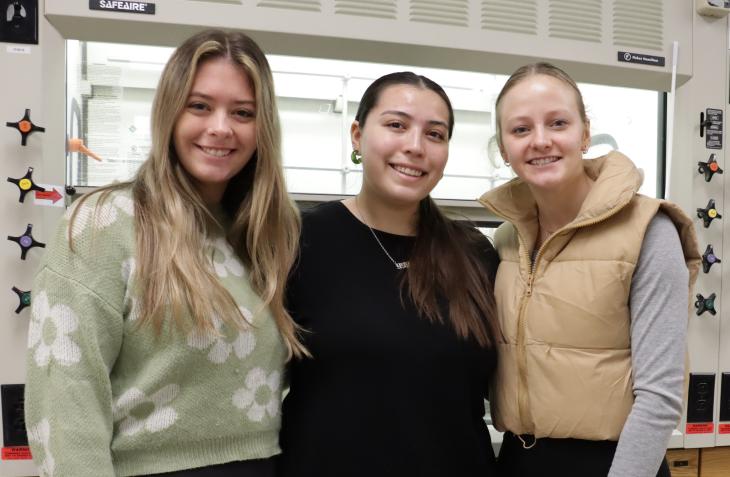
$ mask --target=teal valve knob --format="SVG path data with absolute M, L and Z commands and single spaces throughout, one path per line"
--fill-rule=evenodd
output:
M 705 181 L 710 182 L 712 178 L 715 173 L 719 174 L 723 174 L 723 170 L 719 166 L 716 160 L 716 154 L 712 153 L 709 158 L 707 162 L 698 162 L 698 171 L 700 174 L 704 174 Z
M 712 245 L 708 244 L 704 253 L 702 256 L 702 260 L 703 268 L 704 273 L 709 273 L 711 266 L 716 263 L 721 263 L 720 258 L 715 255 Z
M 12 289 L 18 296 L 19 300 L 19 304 L 14 313 L 18 314 L 25 308 L 31 305 L 31 291 L 25 291 L 21 290 L 14 286 L 13 285 Z
M 28 224 L 26 230 L 23 235 L 19 236 L 8 236 L 6 239 L 18 243 L 21 248 L 21 260 L 25 260 L 27 253 L 31 248 L 36 247 L 45 248 L 46 244 L 35 240 L 32 235 L 32 224 Z
M 702 315 L 706 310 L 713 316 L 717 313 L 714 307 L 714 303 L 717 295 L 713 293 L 706 298 L 701 294 L 696 294 L 696 300 L 694 304 L 696 311 L 697 316 Z
M 16 129 L 20 132 L 21 136 L 21 142 L 22 146 L 26 146 L 28 136 L 35 132 L 45 132 L 45 128 L 36 125 L 31 121 L 30 116 L 30 109 L 25 109 L 25 113 L 23 117 L 19 121 L 15 122 L 6 122 L 6 127 L 11 127 Z
M 708 228 L 714 219 L 721 219 L 723 215 L 719 214 L 719 213 L 715 207 L 715 203 L 714 199 L 710 199 L 707 205 L 704 209 L 702 208 L 696 208 L 698 218 L 703 219 L 703 224 L 705 228 Z
M 31 191 L 37 191 L 44 192 L 45 188 L 41 187 L 34 183 L 32 177 L 33 171 L 33 167 L 29 167 L 26 173 L 23 177 L 17 178 L 12 178 L 8 177 L 6 181 L 15 184 L 18 188 L 20 192 L 19 202 L 23 203 L 26 195 L 28 193 Z

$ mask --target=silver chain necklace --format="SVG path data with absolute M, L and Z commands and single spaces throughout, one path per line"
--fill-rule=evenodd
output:
M 358 196 L 355 196 L 355 201 L 354 199 L 355 206 L 364 223 L 370 231 L 373 237 L 382 250 L 388 258 L 398 270 L 406 269 L 409 265 L 409 261 L 397 262 L 389 253 L 381 242 L 372 228 L 367 222 L 358 204 Z

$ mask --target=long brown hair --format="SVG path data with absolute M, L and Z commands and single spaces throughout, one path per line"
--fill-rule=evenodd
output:
M 227 323 L 240 327 L 248 326 L 232 296 L 219 282 L 204 253 L 207 228 L 215 219 L 198 194 L 189 175 L 180 162 L 172 141 L 175 124 L 184 109 L 198 69 L 202 62 L 223 57 L 243 69 L 254 87 L 256 104 L 256 151 L 248 163 L 228 184 L 221 205 L 232 221 L 226 238 L 248 270 L 252 287 L 272 313 L 291 355 L 307 354 L 297 337 L 297 327 L 283 306 L 283 288 L 296 255 L 300 225 L 298 212 L 286 192 L 281 160 L 280 129 L 271 70 L 264 54 L 255 42 L 243 33 L 206 30 L 191 37 L 176 49 L 162 72 L 152 109 L 151 124 L 152 147 L 149 156 L 131 183 L 135 212 L 137 267 L 135 276 L 137 289 L 141 296 L 139 324 L 152 323 L 158 332 L 170 316 L 179 326 L 183 310 L 189 310 L 196 328 L 213 329 L 212 317 L 219 316 Z M 99 203 L 111 191 L 128 185 L 123 184 L 103 188 Z
M 417 232 L 407 271 L 403 278 L 402 284 L 421 315 L 433 322 L 443 322 L 444 318 L 439 305 L 439 298 L 447 299 L 449 320 L 459 336 L 466 338 L 473 337 L 481 347 L 492 346 L 497 330 L 493 284 L 480 245 L 486 240 L 475 227 L 452 220 L 445 216 L 431 197 L 427 196 L 420 201 L 418 209 Z M 454 124 L 454 114 L 450 100 L 442 87 L 427 77 L 408 72 L 398 72 L 386 75 L 373 82 L 366 90 L 361 100 L 355 118 L 361 128 L 365 126 L 368 114 L 377 103 L 383 91 L 390 86 L 405 84 L 431 90 L 441 97 L 448 109 L 448 138 L 452 136 Z

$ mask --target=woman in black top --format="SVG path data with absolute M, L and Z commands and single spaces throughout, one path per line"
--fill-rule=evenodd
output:
M 289 282 L 288 303 L 293 317 L 306 331 L 302 338 L 313 357 L 292 361 L 288 373 L 291 389 L 284 403 L 281 441 L 283 452 L 277 474 L 282 477 L 494 476 L 494 457 L 484 417 L 488 383 L 495 364 L 493 279 L 498 259 L 489 241 L 474 228 L 445 218 L 428 195 L 443 175 L 454 121 L 450 101 L 441 87 L 427 78 L 406 72 L 387 75 L 375 81 L 365 92 L 351 130 L 354 162 L 363 164 L 363 185 L 357 197 L 324 204 L 304 214 L 299 263 Z

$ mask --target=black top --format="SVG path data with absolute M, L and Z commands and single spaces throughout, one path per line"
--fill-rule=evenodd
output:
M 438 325 L 419 315 L 405 293 L 401 304 L 400 274 L 368 230 L 340 201 L 320 205 L 304 215 L 299 263 L 288 286 L 288 300 L 294 319 L 309 331 L 303 338 L 314 359 L 292 360 L 288 372 L 291 389 L 284 402 L 281 444 L 283 449 L 278 477 L 394 477 L 415 476 L 486 477 L 496 475 L 493 451 L 484 419 L 488 382 L 497 360 L 495 351 L 478 347 L 475 341 L 459 338 L 448 321 Z M 383 245 L 396 261 L 406 260 L 414 238 L 376 231 Z M 496 253 L 485 237 L 484 256 L 494 277 L 498 260 Z

